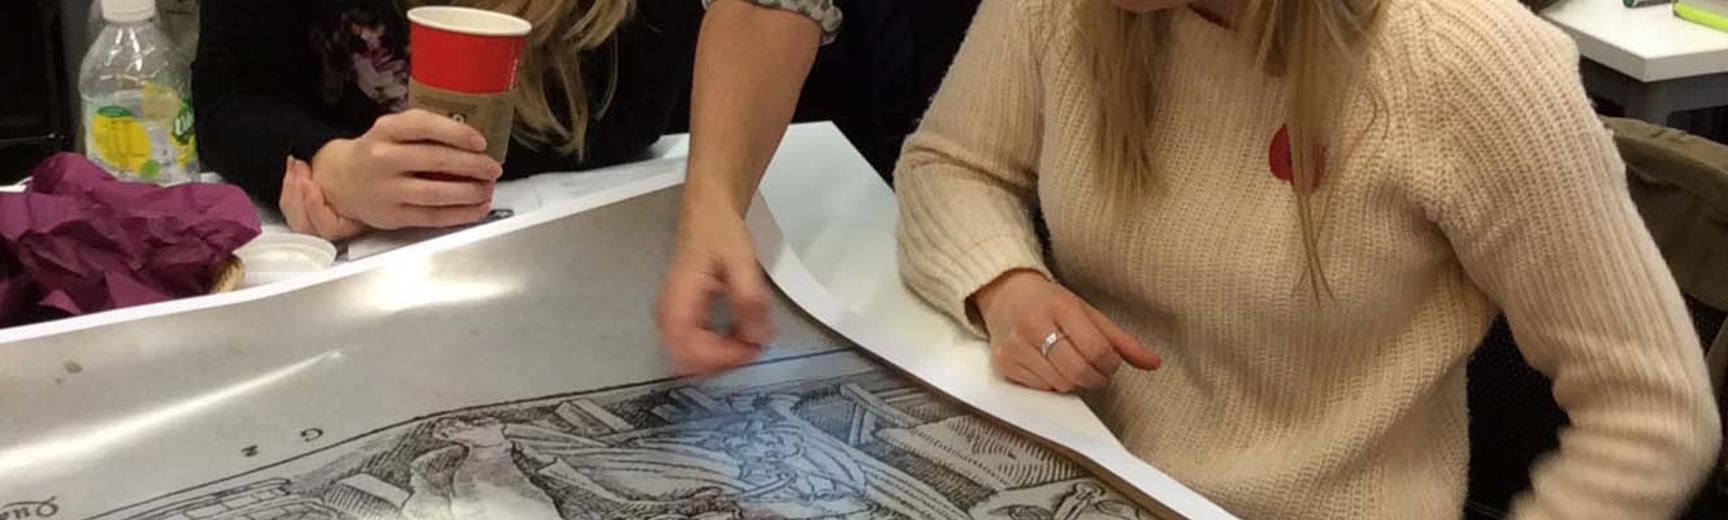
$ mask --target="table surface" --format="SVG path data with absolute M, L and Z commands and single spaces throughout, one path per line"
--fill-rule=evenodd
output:
M 1542 16 L 1568 33 L 1577 43 L 1580 53 L 1586 58 L 1614 69 L 1633 78 L 1647 83 L 1696 76 L 1728 72 L 1728 34 L 1680 19 L 1672 14 L 1672 3 L 1626 9 L 1621 0 L 1564 0 L 1542 12 Z

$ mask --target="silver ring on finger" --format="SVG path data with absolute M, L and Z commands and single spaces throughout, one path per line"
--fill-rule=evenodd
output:
M 1059 330 L 1052 332 L 1044 338 L 1039 347 L 1040 355 L 1048 357 L 1050 351 L 1053 347 L 1068 338 Z

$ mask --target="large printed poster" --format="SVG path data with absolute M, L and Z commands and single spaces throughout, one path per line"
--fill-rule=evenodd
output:
M 761 363 L 713 383 L 666 380 L 454 411 L 395 424 L 329 448 L 104 516 L 142 520 L 388 519 L 443 520 L 464 518 L 717 520 L 853 518 L 862 519 L 1140 519 L 1138 508 L 1073 464 L 898 377 L 852 351 L 837 351 Z
M 10 362 L 0 367 L 0 519 L 87 518 L 155 520 L 522 519 L 612 520 L 879 519 L 1134 520 L 1153 516 L 1079 465 L 922 387 L 835 336 L 782 299 L 774 317 L 782 338 L 757 363 L 706 381 L 670 378 L 661 364 L 648 308 L 668 254 L 678 189 L 669 189 L 272 298 L 0 345 Z

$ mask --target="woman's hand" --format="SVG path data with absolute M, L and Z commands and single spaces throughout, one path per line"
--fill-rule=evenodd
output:
M 459 122 L 420 109 L 381 117 L 368 132 L 355 140 L 333 140 L 318 151 L 312 160 L 312 177 L 335 212 L 374 228 L 445 227 L 478 221 L 489 213 L 494 185 L 502 172 L 501 166 L 483 153 L 487 144 L 479 132 Z
M 973 299 L 990 336 L 993 364 L 1011 381 L 1034 389 L 1066 393 L 1104 388 L 1124 361 L 1136 368 L 1154 370 L 1162 363 L 1157 355 L 1073 293 L 1036 272 L 1021 270 L 1004 274 L 975 294 Z M 1045 353 L 1039 349 L 1051 333 L 1058 333 L 1060 339 Z
M 681 215 L 676 254 L 667 274 L 657 305 L 656 318 L 665 352 L 675 371 L 682 375 L 705 375 L 731 368 L 754 359 L 775 334 L 769 319 L 769 292 L 755 255 L 754 246 L 739 211 L 715 199 L 696 196 L 689 198 Z M 722 297 L 729 298 L 734 324 L 729 331 L 709 330 L 709 318 L 711 301 Z
M 314 235 L 330 240 L 342 240 L 359 234 L 367 230 L 364 224 L 341 215 L 331 208 L 322 191 L 312 180 L 311 165 L 290 156 L 287 161 L 279 206 L 290 229 L 297 233 Z

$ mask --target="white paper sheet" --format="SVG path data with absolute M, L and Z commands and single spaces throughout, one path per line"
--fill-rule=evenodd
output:
M 1226 511 L 1133 455 L 1118 443 L 1083 430 L 1045 411 L 1069 409 L 1075 398 L 1026 389 L 1012 384 L 993 372 L 983 343 L 958 341 L 951 344 L 937 344 L 896 336 L 894 323 L 881 323 L 852 313 L 815 280 L 782 239 L 774 217 L 764 210 L 751 213 L 749 225 L 758 242 L 763 265 L 776 284 L 804 310 L 841 334 L 919 380 L 968 405 L 1042 439 L 1069 448 L 1097 466 L 1119 476 L 1181 517 L 1198 519 L 1235 518 Z
M 911 294 L 899 276 L 896 251 L 898 208 L 892 192 L 881 178 L 861 173 L 871 170 L 856 150 L 830 148 L 828 144 L 840 140 L 836 128 L 818 125 L 790 133 L 770 166 L 748 220 L 763 265 L 776 284 L 803 309 L 858 344 L 947 393 L 1045 439 L 1080 450 L 1081 455 L 1126 478 L 1179 514 L 1192 518 L 1231 518 L 1227 512 L 1128 453 L 1079 398 L 1034 391 L 1010 384 L 990 368 L 987 346 Z

